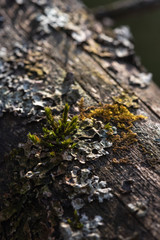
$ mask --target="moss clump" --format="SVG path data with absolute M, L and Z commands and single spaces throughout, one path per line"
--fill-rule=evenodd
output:
M 127 129 L 131 128 L 133 126 L 133 122 L 134 122 L 140 119 L 145 119 L 145 117 L 141 115 L 134 115 L 134 114 L 130 112 L 128 108 L 122 105 L 118 104 L 101 104 L 99 107 L 91 109 L 89 113 L 85 113 L 83 110 L 83 117 L 92 118 L 98 118 L 102 119 L 105 122 L 115 124 L 120 128 Z
M 124 150 L 128 149 L 129 146 L 136 142 L 138 142 L 137 135 L 136 133 L 135 133 L 130 129 L 129 128 L 127 132 L 122 131 L 118 136 L 118 134 L 112 137 L 112 142 L 113 140 L 114 146 L 113 151 L 117 151 L 118 149 L 120 150 Z
M 133 126 L 133 122 L 134 122 L 141 119 L 143 119 L 147 118 L 142 115 L 134 115 L 134 114 L 130 112 L 128 108 L 120 104 L 101 104 L 97 107 L 84 108 L 83 98 L 80 102 L 79 106 L 80 114 L 81 119 L 90 118 L 97 118 L 103 120 L 104 123 L 106 123 L 106 129 L 107 129 L 111 128 L 111 124 L 114 125 L 115 125 L 119 128 L 123 129 L 128 130 Z
M 58 120 L 54 119 L 56 118 L 52 115 L 51 109 L 48 107 L 45 108 L 46 119 L 47 121 L 47 126 L 42 128 L 44 134 L 40 137 L 34 134 L 28 133 L 28 138 L 35 144 L 40 144 L 41 146 L 49 148 L 51 150 L 50 154 L 53 156 L 55 152 L 60 152 L 68 148 L 73 148 L 75 145 L 72 140 L 71 136 L 76 129 L 77 127 L 78 116 L 74 116 L 70 121 L 68 118 L 69 106 L 70 105 L 66 104 L 61 118 Z
M 105 124 L 105 128 L 107 131 L 108 135 L 110 139 L 113 143 L 113 151 L 120 150 L 126 150 L 130 147 L 129 146 L 138 141 L 137 136 L 138 135 L 131 130 L 134 122 L 138 120 L 146 119 L 147 118 L 142 115 L 135 115 L 132 113 L 130 111 L 127 107 L 121 104 L 101 104 L 97 107 L 93 107 L 87 108 L 84 107 L 84 101 L 85 100 L 81 99 L 79 105 L 80 114 L 80 118 L 83 120 L 86 118 L 93 118 L 102 120 Z M 113 126 L 117 128 L 118 134 L 115 135 L 113 130 Z
M 70 225 L 72 228 L 73 229 L 82 229 L 83 228 L 83 224 L 80 222 L 80 218 L 78 214 L 77 210 L 74 210 L 74 215 L 73 220 L 69 219 L 71 218 L 67 219 L 67 221 Z

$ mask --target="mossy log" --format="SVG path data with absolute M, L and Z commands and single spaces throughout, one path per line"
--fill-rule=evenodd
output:
M 151 74 L 147 73 L 135 55 L 131 34 L 127 28 L 111 29 L 106 29 L 98 22 L 93 17 L 82 3 L 76 0 L 30 0 L 26 1 L 20 0 L 9 1 L 1 0 L 0 5 L 0 112 L 0 149 L 1 155 L 0 182 L 0 239 L 4 240 L 37 239 L 138 239 L 153 239 L 158 240 L 160 236 L 160 104 L 160 90 L 151 79 Z M 84 98 L 86 125 L 86 134 L 89 128 L 94 128 L 93 138 L 89 135 L 89 144 L 86 136 L 82 136 L 77 144 L 83 143 L 99 146 L 99 141 L 106 139 L 97 126 L 103 128 L 101 120 L 96 122 L 96 126 L 91 126 L 93 117 L 98 113 L 96 109 L 105 107 L 111 116 L 106 124 L 105 129 L 111 128 L 123 136 L 123 140 L 116 137 L 116 145 L 115 149 L 112 142 L 107 142 L 108 146 L 101 150 L 93 149 L 91 157 L 87 159 L 83 151 L 76 158 L 68 152 L 60 153 L 50 161 L 45 149 L 42 156 L 31 143 L 24 144 L 27 140 L 27 133 L 40 134 L 45 120 L 45 107 L 49 107 L 56 116 L 61 115 L 65 103 L 69 103 L 71 116 L 79 114 L 78 102 L 82 104 L 82 98 Z M 117 122 L 122 112 L 122 108 L 127 114 L 127 121 L 129 130 L 123 122 Z M 144 115 L 147 119 L 135 122 L 135 115 Z M 132 131 L 132 139 L 125 135 L 129 132 L 121 133 L 124 126 L 126 131 Z M 86 108 L 92 106 L 92 114 L 87 112 Z M 116 116 L 116 122 L 113 115 L 116 111 L 120 111 Z M 73 190 L 76 184 L 78 190 Z M 129 120 L 131 115 L 133 121 Z M 80 114 L 84 114 L 83 109 Z M 77 185 L 76 181 L 80 181 Z

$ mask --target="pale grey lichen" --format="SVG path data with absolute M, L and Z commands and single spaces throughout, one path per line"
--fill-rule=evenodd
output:
M 7 49 L 5 47 L 1 47 L 0 50 L 0 58 L 4 58 L 7 54 Z M 2 66 L 0 61 L 0 73 L 2 69 L 1 68 Z
M 134 45 L 131 41 L 133 37 L 128 26 L 122 26 L 118 28 L 115 28 L 114 31 L 115 35 L 114 46 L 116 47 L 115 52 L 116 56 L 120 58 L 123 58 L 134 54 Z
M 98 232 L 96 231 L 98 226 L 102 226 L 103 224 L 102 220 L 103 220 L 101 216 L 98 216 L 98 215 L 93 218 L 95 219 L 89 220 L 88 216 L 85 215 L 87 214 L 82 214 L 82 218 L 81 216 L 80 221 L 83 225 L 83 233 L 84 231 L 86 235 L 88 238 L 88 235 Z
M 79 25 L 75 18 L 73 21 L 72 16 L 72 14 L 69 15 L 68 13 L 61 11 L 58 7 L 54 6 L 50 8 L 48 7 L 45 8 L 44 13 L 37 16 L 37 20 L 40 24 L 38 28 L 39 31 L 43 31 L 48 34 L 50 35 L 52 27 L 54 29 L 59 29 L 59 28 L 70 31 L 71 33 L 71 37 L 79 43 L 81 43 L 85 41 L 91 36 L 91 32 L 87 27 L 86 23 L 85 22 L 82 17 L 82 19 L 83 21 L 80 20 L 81 18 L 79 18 L 80 23 L 79 22 Z M 76 22 L 76 24 L 73 23 Z
M 0 113 L 2 117 L 3 112 L 14 112 L 15 115 L 26 116 L 35 115 L 40 116 L 43 114 L 45 106 L 55 105 L 55 88 L 49 83 L 50 81 L 46 76 L 42 66 L 40 63 L 41 59 L 40 53 L 41 49 L 39 48 L 33 50 L 24 46 L 20 46 L 19 44 L 15 43 L 12 56 L 4 51 L 5 54 L 2 55 L 0 61 L 0 90 L 1 100 Z M 35 78 L 31 74 L 31 73 L 38 74 Z M 33 69 L 34 63 L 35 67 Z M 63 82 L 63 76 L 62 79 Z
M 104 142 L 102 141 L 98 143 L 98 141 L 91 142 L 87 141 L 80 141 L 76 146 L 78 149 L 78 153 L 77 158 L 78 160 L 79 155 L 80 154 L 85 155 L 86 155 L 86 160 L 93 160 L 97 159 L 102 156 L 108 155 L 109 154 L 108 151 L 104 150 L 104 144 L 106 147 L 109 146 L 109 147 L 113 144 L 109 142 L 108 145 Z M 81 159 L 80 160 L 81 162 Z
M 6 49 L 2 49 L 2 53 L 0 57 L 0 94 L 1 98 L 0 103 L 0 116 L 2 116 L 4 112 L 13 112 L 15 115 L 27 117 L 29 116 L 31 120 L 40 119 L 44 114 L 44 108 L 47 106 L 58 109 L 58 112 L 62 110 L 63 106 L 63 102 L 67 102 L 70 104 L 74 104 L 80 98 L 79 89 L 81 87 L 74 82 L 69 86 L 68 94 L 65 93 L 63 83 L 66 77 L 66 72 L 62 69 L 53 61 L 48 60 L 46 56 L 42 56 L 42 47 L 38 46 L 34 50 L 32 46 L 19 45 L 16 41 L 13 50 L 13 55 L 10 54 Z M 54 70 L 53 79 L 50 75 L 52 70 Z
M 62 155 L 62 159 L 65 161 L 72 161 L 73 160 L 73 156 L 71 155 L 70 150 L 67 150 L 63 152 Z
M 74 199 L 71 201 L 73 208 L 77 210 L 81 209 L 84 205 L 84 203 L 83 199 L 79 198 L 75 198 L 77 199 Z
M 99 33 L 98 40 L 99 41 L 105 44 L 113 44 L 114 40 L 114 38 L 103 33 L 101 33 L 100 35 Z
M 117 42 L 115 42 L 115 46 L 117 44 L 119 45 L 120 44 L 127 48 L 132 49 L 134 48 L 134 46 L 131 41 L 133 38 L 132 34 L 128 26 L 122 26 L 117 28 L 116 29 L 115 27 L 114 32 L 116 35 Z
M 49 4 L 49 1 L 47 0 L 31 0 L 31 1 L 39 6 L 43 6 Z
M 113 58 L 117 57 L 120 58 L 124 58 L 134 54 L 134 46 L 132 42 L 132 37 L 129 29 L 127 26 L 124 26 L 114 29 L 113 34 L 114 32 L 113 36 L 110 36 L 106 34 L 102 33 L 95 37 L 95 40 L 91 39 L 92 40 L 87 41 L 87 45 L 84 46 L 85 50 L 86 50 L 95 54 L 101 57 L 106 57 Z
M 73 31 L 71 35 L 73 39 L 77 41 L 79 43 L 85 42 L 89 37 L 90 39 L 91 33 L 91 31 L 87 29 L 86 30 L 82 29 L 82 30 L 77 28 L 76 30 L 74 27 L 75 31 Z
M 81 169 L 77 166 L 75 166 L 71 172 L 71 176 L 69 180 L 66 181 L 66 184 L 72 186 L 73 188 L 73 193 L 70 194 L 70 198 L 72 199 L 76 197 L 80 194 L 85 194 L 88 196 L 87 200 L 89 201 L 87 202 L 91 202 L 95 199 L 99 199 L 97 200 L 101 203 L 105 200 L 109 200 L 113 197 L 112 190 L 112 189 L 107 187 L 107 185 L 106 181 L 100 181 L 98 176 L 95 175 L 91 176 L 92 175 L 90 170 L 88 169 Z
M 61 222 L 60 227 L 62 236 L 64 240 L 80 240 L 84 239 L 89 240 L 99 240 L 100 238 L 100 233 L 98 229 L 98 227 L 102 226 L 103 225 L 103 221 L 102 217 L 97 215 L 92 219 L 90 220 L 86 214 L 82 214 L 80 218 L 80 223 L 83 224 L 83 228 L 81 230 L 77 230 L 77 231 L 72 229 L 70 225 L 64 221 L 65 222 Z
M 64 222 L 61 222 L 60 225 L 61 234 L 62 234 L 64 240 L 73 240 L 73 238 L 72 235 L 73 237 L 73 232 L 69 224 Z
M 10 75 L 10 76 L 5 77 L 1 80 L 0 85 L 0 92 L 2 104 L 1 109 L 1 113 L 6 111 L 13 112 L 17 115 L 24 116 L 37 115 L 41 116 L 42 113 L 44 113 L 44 107 L 50 105 L 52 101 L 52 105 L 53 103 L 54 93 L 54 89 L 51 89 L 49 85 L 41 80 L 37 81 L 28 78 L 28 76 L 21 77 L 21 76 Z
M 152 79 L 152 73 L 138 73 L 140 74 L 132 75 L 130 76 L 128 80 L 129 80 L 129 84 L 135 86 L 142 88 L 144 88 L 148 87 Z
M 117 57 L 122 58 L 127 57 L 129 54 L 129 52 L 127 48 L 123 47 L 117 47 L 115 51 Z
M 61 11 L 56 7 L 52 8 L 46 7 L 44 11 L 44 14 L 39 15 L 37 18 L 37 19 L 40 23 L 40 30 L 42 30 L 46 33 L 50 33 L 51 31 L 50 27 L 55 29 L 60 28 L 64 28 L 67 24 L 69 21 L 69 15 Z
M 147 213 L 147 206 L 146 201 L 138 201 L 134 203 L 130 203 L 128 204 L 128 208 L 129 208 L 131 212 L 136 213 L 134 214 L 138 217 L 144 217 Z
M 104 129 L 104 124 L 100 121 L 95 121 L 91 119 L 85 119 L 81 124 L 74 137 L 76 142 L 76 138 L 77 140 L 77 144 L 75 148 L 76 149 L 73 149 L 71 153 L 73 157 L 82 163 L 85 163 L 86 161 L 98 159 L 99 157 L 108 155 L 110 153 L 106 150 L 112 146 L 112 141 L 111 143 L 108 139 L 107 141 L 108 133 L 107 135 L 108 130 Z M 115 127 L 114 129 L 114 133 L 116 131 Z
M 20 5 L 24 4 L 24 0 L 16 0 L 16 3 Z
M 133 38 L 133 36 L 130 30 L 129 26 L 120 26 L 122 27 L 115 28 L 114 31 L 116 35 L 120 37 L 121 36 L 126 38 L 127 39 L 132 40 Z

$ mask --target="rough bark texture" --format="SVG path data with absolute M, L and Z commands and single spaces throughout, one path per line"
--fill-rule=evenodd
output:
M 76 0 L 16 1 L 2 0 L 0 4 L 0 40 L 1 44 L 0 55 L 0 89 L 1 97 L 0 140 L 1 162 L 1 212 L 0 217 L 1 223 L 1 239 L 18 239 L 15 231 L 23 230 L 24 235 L 20 235 L 19 239 L 88 239 L 98 239 L 98 235 L 102 239 L 160 239 L 160 170 L 159 166 L 160 146 L 160 90 L 150 79 L 150 74 L 142 72 L 144 70 L 134 55 L 134 49 L 127 29 L 112 30 L 106 29 L 90 15 L 82 4 Z M 72 216 L 73 209 L 67 197 L 60 193 L 61 187 L 53 183 L 54 200 L 61 202 L 64 213 L 56 218 L 57 222 L 44 225 L 43 218 L 49 219 L 43 213 L 39 222 L 43 222 L 35 234 L 31 231 L 34 226 L 30 223 L 29 216 L 23 218 L 23 211 L 27 210 L 26 199 L 21 205 L 18 215 L 22 214 L 13 231 L 10 231 L 13 214 L 7 218 L 3 217 L 4 199 L 8 197 L 8 202 L 13 200 L 8 196 L 12 196 L 7 184 L 10 180 L 10 176 L 13 167 L 8 169 L 3 156 L 21 143 L 26 141 L 28 132 L 40 132 L 44 117 L 44 107 L 49 106 L 54 110 L 57 106 L 60 111 L 66 101 L 70 103 L 72 113 L 77 112 L 77 101 L 84 96 L 86 106 L 96 105 L 100 102 L 105 103 L 112 103 L 114 98 L 124 93 L 130 96 L 136 95 L 139 108 L 135 111 L 132 100 L 129 106 L 137 114 L 142 114 L 148 117 L 147 120 L 134 123 L 133 129 L 138 135 L 138 142 L 129 147 L 125 153 L 129 160 L 126 164 L 113 164 L 113 158 L 121 159 L 125 155 L 121 151 L 114 153 L 111 148 L 108 155 L 81 165 L 79 163 L 80 168 L 89 168 L 102 180 L 106 181 L 108 187 L 112 188 L 113 197 L 109 200 L 105 200 L 101 203 L 95 200 L 89 203 L 85 200 L 85 206 L 80 210 L 80 214 L 84 213 L 92 219 L 97 215 L 101 216 L 103 224 L 99 229 L 97 235 L 91 231 L 89 235 L 79 235 L 79 238 L 74 238 L 73 233 L 67 236 L 62 223 L 65 219 Z M 50 206 L 51 199 L 42 197 L 43 206 Z M 138 209 L 131 210 L 133 206 L 128 204 L 139 204 Z M 32 207 L 33 202 L 28 208 L 28 213 Z M 73 163 L 67 171 L 71 170 Z M 140 207 L 142 211 L 138 215 Z M 53 8 L 55 12 L 50 13 Z

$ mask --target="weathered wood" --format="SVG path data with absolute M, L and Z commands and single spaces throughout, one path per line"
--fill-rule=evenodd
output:
M 14 214 L 9 218 L 5 219 L 2 212 L 6 206 L 4 201 L 12 202 L 12 196 L 16 197 L 9 188 L 13 173 L 13 165 L 8 169 L 5 161 L 2 158 L 1 179 L 1 206 L 0 218 L 1 222 L 0 231 L 1 239 L 15 239 L 19 232 L 19 239 L 100 239 L 125 239 L 159 239 L 160 233 L 160 208 L 159 204 L 160 196 L 160 171 L 159 162 L 160 150 L 159 146 L 160 132 L 160 91 L 154 83 L 147 80 L 151 75 L 142 72 L 143 68 L 137 63 L 134 53 L 134 49 L 129 37 L 124 36 L 128 30 L 120 32 L 105 29 L 90 15 L 82 4 L 75 0 L 61 1 L 57 0 L 35 1 L 11 1 L 3 0 L 0 4 L 0 14 L 2 18 L 0 29 L 1 54 L 0 63 L 1 79 L 0 87 L 2 103 L 1 107 L 3 115 L 0 120 L 0 128 L 1 155 L 5 155 L 20 143 L 26 141 L 28 131 L 39 133 L 44 120 L 44 106 L 50 106 L 55 112 L 62 109 L 65 102 L 70 102 L 72 114 L 77 112 L 77 101 L 84 96 L 86 106 L 96 105 L 100 102 L 105 103 L 112 103 L 114 98 L 127 91 L 130 97 L 134 91 L 134 96 L 138 96 L 139 110 L 132 109 L 137 114 L 143 114 L 149 118 L 144 121 L 134 123 L 133 129 L 138 135 L 138 142 L 128 148 L 127 152 L 114 152 L 112 148 L 108 149 L 109 154 L 92 161 L 82 164 L 75 160 L 64 170 L 60 170 L 68 176 L 73 167 L 78 165 L 82 169 L 90 168 L 92 173 L 107 182 L 107 187 L 112 188 L 113 198 L 100 203 L 96 200 L 89 202 L 85 198 L 85 206 L 80 210 L 80 214 L 85 213 L 91 220 L 97 215 L 102 217 L 103 224 L 99 229 L 98 235 L 93 231 L 88 237 L 80 235 L 76 238 L 69 236 L 60 224 L 66 219 L 73 216 L 73 208 L 66 192 L 61 192 L 67 188 L 63 181 L 65 177 L 61 177 L 52 170 L 56 180 L 48 184 L 52 197 L 46 197 L 47 193 L 40 193 L 31 180 L 32 187 L 26 194 L 22 195 L 22 204 L 16 216 L 19 222 L 13 224 Z M 37 205 L 37 209 L 33 211 L 36 217 L 39 204 L 43 203 L 47 217 L 43 212 L 38 222 L 34 222 L 34 214 L 31 217 L 24 215 Z M 63 210 L 61 215 L 51 221 L 51 214 L 48 209 L 58 202 Z M 138 210 L 132 213 L 130 205 L 138 202 L 142 205 L 142 216 L 138 215 Z M 125 164 L 113 164 L 113 158 L 121 159 L 125 156 L 130 160 Z M 40 198 L 29 204 L 28 196 L 34 196 L 35 192 Z M 21 171 L 21 179 L 23 184 L 25 170 Z M 37 183 L 39 190 L 42 184 Z M 39 229 L 35 230 L 36 223 Z M 53 8 L 55 12 L 49 13 Z M 22 237 L 21 228 L 24 234 Z

